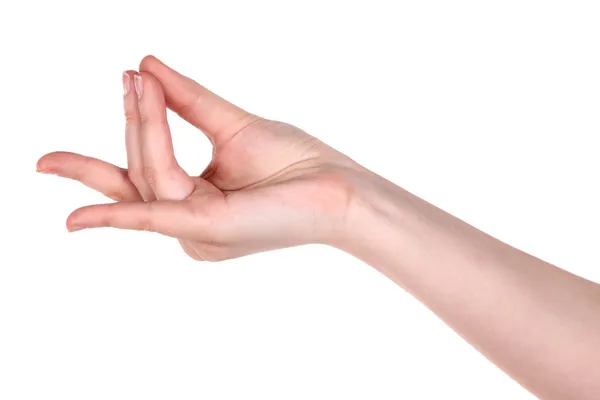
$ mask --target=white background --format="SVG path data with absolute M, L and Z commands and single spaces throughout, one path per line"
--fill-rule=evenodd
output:
M 63 221 L 74 208 L 108 200 L 73 181 L 36 174 L 34 165 L 39 156 L 54 150 L 75 151 L 124 165 L 121 71 L 136 67 L 143 55 L 152 54 L 251 112 L 296 124 L 380 174 L 503 241 L 589 279 L 600 281 L 598 158 L 597 138 L 600 133 L 600 11 L 595 1 L 447 1 L 351 2 L 163 1 L 73 2 L 40 0 L 5 2 L 0 7 L 0 156 L 2 237 L 0 256 L 0 399 L 532 399 L 531 395 L 486 360 L 410 296 L 367 265 L 333 249 L 310 245 L 214 264 L 198 263 L 186 258 L 173 239 L 151 234 L 104 229 L 68 234 Z M 179 162 L 191 173 L 200 173 L 210 160 L 210 144 L 200 133 L 170 114 Z

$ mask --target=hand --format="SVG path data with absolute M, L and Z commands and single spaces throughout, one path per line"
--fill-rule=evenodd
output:
M 331 243 L 344 234 L 346 217 L 352 193 L 346 177 L 351 170 L 361 168 L 353 161 L 296 127 L 256 116 L 226 101 L 192 80 L 176 72 L 150 55 L 142 60 L 139 74 L 130 70 L 123 75 L 126 126 L 127 170 L 94 158 L 63 152 L 48 153 L 38 161 L 38 171 L 75 179 L 117 201 L 111 204 L 86 206 L 75 211 L 67 218 L 67 228 L 72 231 L 88 228 L 107 227 L 151 231 L 178 238 L 185 252 L 194 259 L 212 261 L 227 259 L 262 251 L 311 243 Z M 200 177 L 190 177 L 178 164 L 174 155 L 166 113 L 166 106 L 206 134 L 214 146 L 213 159 Z
M 597 365 L 600 355 L 600 287 L 497 240 L 362 167 L 301 130 L 287 124 L 262 119 L 231 104 L 149 56 L 142 61 L 139 74 L 129 71 L 124 78 L 128 167 L 127 171 L 96 159 L 70 153 L 51 153 L 38 160 L 38 170 L 76 179 L 118 201 L 113 204 L 89 206 L 74 211 L 67 220 L 69 230 L 106 226 L 153 231 L 178 238 L 187 254 L 199 260 L 219 260 L 277 248 L 313 243 L 327 243 L 355 255 L 401 285 L 492 361 L 534 394 L 546 398 L 599 399 L 600 383 Z M 166 116 L 166 105 L 205 133 L 214 145 L 214 158 L 201 177 L 189 177 L 175 161 Z

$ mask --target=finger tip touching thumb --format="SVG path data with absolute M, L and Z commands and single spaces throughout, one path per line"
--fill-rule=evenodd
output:
M 171 68 L 164 63 L 156 57 L 152 55 L 146 55 L 141 61 L 139 65 L 139 72 L 147 72 L 152 74 L 160 78 L 162 76 L 166 74 L 172 73 L 176 72 Z

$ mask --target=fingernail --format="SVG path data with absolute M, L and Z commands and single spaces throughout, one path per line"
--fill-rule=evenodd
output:
M 141 99 L 141 98 L 143 94 L 143 84 L 141 75 L 135 75 L 134 77 L 134 81 L 135 89 L 137 93 L 138 100 Z
M 131 88 L 131 79 L 129 75 L 125 72 L 123 72 L 122 80 L 123 82 L 123 95 L 125 96 L 130 92 Z
M 68 226 L 68 231 L 71 232 L 79 231 L 85 229 L 85 227 L 81 226 L 70 226 L 69 228 Z
M 56 172 L 50 169 L 44 169 L 36 168 L 36 172 L 44 174 L 55 174 Z

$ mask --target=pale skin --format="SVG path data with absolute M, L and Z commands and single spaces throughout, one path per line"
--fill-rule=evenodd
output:
M 129 70 L 123 76 L 126 125 L 127 170 L 93 158 L 66 152 L 48 153 L 37 162 L 38 171 L 74 179 L 112 198 L 114 203 L 82 207 L 67 217 L 68 230 L 105 227 L 151 231 L 177 238 L 185 252 L 195 260 L 218 261 L 280 248 L 316 243 L 332 246 L 362 259 L 412 294 L 496 365 L 534 394 L 543 399 L 600 399 L 600 286 L 504 244 L 382 178 L 298 128 L 288 124 L 264 119 L 232 104 L 150 56 L 143 59 L 138 72 Z M 213 160 L 200 177 L 191 177 L 179 166 L 174 156 L 166 113 L 168 107 L 207 135 L 214 147 Z

